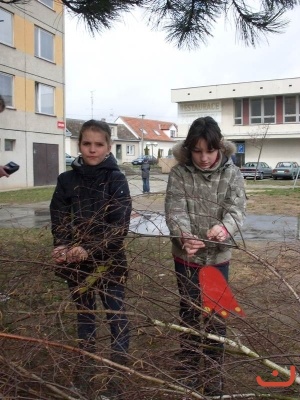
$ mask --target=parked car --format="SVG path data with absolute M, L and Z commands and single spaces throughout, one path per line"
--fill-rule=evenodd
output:
M 76 158 L 66 153 L 65 154 L 65 160 L 66 166 L 70 166 L 75 159 Z
M 285 179 L 283 178 L 293 179 L 293 180 L 297 177 L 298 171 L 300 167 L 297 162 L 291 161 L 285 161 L 281 162 L 278 162 L 275 168 L 273 169 L 272 174 L 273 179 L 275 180 L 278 178 L 280 178 Z
M 240 169 L 241 172 L 244 178 L 252 178 L 256 177 L 256 179 L 272 178 L 272 169 L 269 165 L 264 162 L 246 162 Z
M 149 164 L 157 164 L 157 160 L 154 156 L 148 155 L 143 155 L 145 156 L 140 156 L 134 160 L 132 161 L 132 165 L 142 165 L 143 162 L 147 160 L 148 160 Z

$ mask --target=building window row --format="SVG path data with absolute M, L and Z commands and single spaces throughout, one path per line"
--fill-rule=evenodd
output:
M 55 35 L 35 25 L 34 41 L 35 51 L 35 56 L 49 61 L 54 62 L 54 51 Z M 0 9 L 0 43 L 7 44 L 5 45 L 13 46 L 13 40 L 14 42 L 13 33 L 13 14 L 1 8 Z M 50 7 L 53 2 L 47 1 L 49 2 L 43 1 L 44 4 Z M 53 9 L 53 3 L 51 7 Z
M 37 113 L 41 113 L 50 115 L 54 115 L 54 109 L 55 89 L 54 87 L 37 82 L 35 84 L 35 103 L 36 105 L 35 110 Z M 7 107 L 14 107 L 14 76 L 12 75 L 0 72 L 0 92 L 4 100 Z
M 300 96 L 294 95 L 289 96 L 284 96 L 279 98 L 283 101 L 278 101 L 279 97 L 269 97 L 245 99 L 238 99 L 234 100 L 234 109 L 235 107 L 234 121 L 235 125 L 261 124 L 286 123 L 293 123 L 300 122 Z

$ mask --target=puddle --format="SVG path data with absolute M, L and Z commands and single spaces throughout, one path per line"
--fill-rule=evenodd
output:
M 298 238 L 298 234 L 297 230 L 298 226 L 298 222 L 296 217 L 275 216 L 248 215 L 241 231 L 244 240 L 256 240 L 291 241 Z M 165 235 L 169 235 L 169 231 L 166 225 L 165 219 L 163 214 L 151 213 L 146 212 L 132 219 L 130 225 L 130 231 L 138 234 L 150 236 Z M 237 234 L 234 238 L 238 240 L 241 239 L 241 235 Z
M 244 223 L 242 230 L 242 235 L 245 240 L 292 241 L 299 238 L 298 225 L 298 218 L 294 217 L 277 216 L 248 215 Z M 35 208 L 26 206 L 20 207 L 7 207 L 2 206 L 0 209 L 0 227 L 15 228 L 19 227 L 28 228 L 41 228 L 50 224 L 50 218 L 49 207 L 37 207 Z M 138 234 L 150 236 L 165 235 L 169 235 L 169 231 L 165 222 L 164 214 L 146 211 L 142 212 L 140 210 L 138 215 L 131 219 L 130 227 L 130 231 Z M 234 237 L 238 240 L 242 237 L 239 234 Z

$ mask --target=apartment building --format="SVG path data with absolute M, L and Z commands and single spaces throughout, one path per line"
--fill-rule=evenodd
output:
M 59 1 L 49 0 L 31 0 L 25 3 L 11 4 L 0 3 L 0 92 L 6 103 L 6 110 L 0 114 L 0 164 L 3 165 L 12 160 L 20 165 L 19 171 L 9 177 L 0 179 L 0 190 L 8 188 L 22 188 L 55 184 L 58 174 L 65 169 L 65 117 L 64 94 L 65 89 L 64 62 L 64 21 L 63 6 Z
M 274 167 L 278 161 L 290 160 L 300 163 L 300 77 L 292 78 L 235 83 L 174 89 L 170 93 L 173 102 L 178 104 L 178 135 L 185 138 L 192 121 L 199 117 L 209 115 L 216 119 L 220 126 L 224 137 L 235 142 L 237 146 L 237 164 L 241 165 L 246 162 L 257 160 L 260 153 L 260 160 Z

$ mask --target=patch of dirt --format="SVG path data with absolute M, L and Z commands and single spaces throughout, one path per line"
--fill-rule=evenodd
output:
M 273 195 L 271 196 L 264 193 L 254 193 L 248 193 L 247 209 L 247 213 L 251 214 L 266 215 L 273 215 L 294 216 L 296 217 L 300 215 L 300 196 L 299 192 L 295 192 L 295 193 L 288 196 Z

